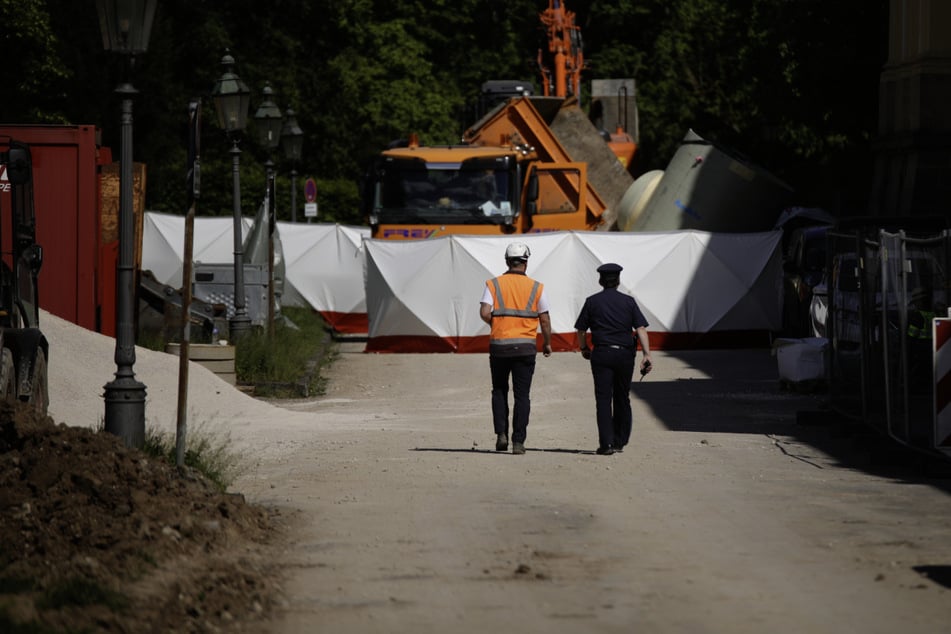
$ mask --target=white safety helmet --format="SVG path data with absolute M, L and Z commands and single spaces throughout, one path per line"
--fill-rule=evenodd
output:
M 527 245 L 520 243 L 513 243 L 507 246 L 505 254 L 506 260 L 519 260 L 526 261 L 530 256 L 530 251 Z

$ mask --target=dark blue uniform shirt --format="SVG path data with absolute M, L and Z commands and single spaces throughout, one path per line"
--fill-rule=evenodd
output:
M 585 301 L 575 325 L 575 330 L 584 331 L 591 329 L 593 346 L 613 346 L 636 347 L 636 341 L 633 337 L 633 330 L 640 327 L 647 327 L 648 323 L 634 298 L 617 290 L 617 288 L 605 288 L 600 292 L 590 296 Z

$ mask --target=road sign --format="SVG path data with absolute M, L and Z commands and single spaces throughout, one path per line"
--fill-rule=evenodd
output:
M 317 188 L 316 181 L 312 178 L 307 178 L 305 182 L 304 192 L 306 202 L 311 203 L 315 202 L 317 197 Z
M 305 211 L 305 217 L 309 218 L 313 218 L 317 217 L 318 213 L 318 204 L 315 202 L 311 203 L 305 203 L 304 209 Z

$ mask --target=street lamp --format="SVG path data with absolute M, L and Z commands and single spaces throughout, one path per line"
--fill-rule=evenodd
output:
M 250 91 L 244 83 L 232 70 L 235 60 L 227 50 L 221 62 L 225 69 L 221 77 L 217 80 L 213 90 L 213 96 L 220 127 L 225 130 L 232 142 L 233 200 L 234 288 L 234 312 L 229 324 L 230 337 L 235 342 L 240 341 L 251 329 L 251 321 L 246 310 L 245 296 L 240 185 L 240 161 L 239 136 L 246 126 L 250 100 Z
M 274 281 L 273 268 L 274 250 L 273 233 L 275 225 L 275 180 L 274 165 L 270 155 L 272 150 L 279 145 L 282 126 L 282 115 L 279 108 L 272 99 L 274 93 L 269 84 L 263 88 L 264 101 L 257 110 L 254 117 L 260 145 L 264 147 L 267 153 L 266 168 L 266 212 L 268 228 L 268 336 L 274 336 Z
M 303 132 L 297 123 L 295 112 L 289 108 L 285 112 L 284 125 L 281 134 L 281 142 L 287 159 L 291 164 L 291 222 L 297 223 L 296 191 L 297 163 L 302 156 Z
M 117 367 L 114 380 L 104 386 L 105 415 L 104 420 L 105 431 L 120 436 L 127 447 L 142 448 L 145 438 L 145 408 L 146 386 L 135 378 L 134 300 L 135 296 L 134 253 L 132 98 L 136 91 L 129 81 L 124 81 L 115 89 L 122 99 L 121 109 L 119 227 L 119 250 L 116 285 L 116 336 L 115 359 Z M 97 0 L 96 5 L 105 50 L 121 54 L 126 61 L 127 73 L 131 75 L 135 55 L 146 52 L 158 0 Z
M 260 145 L 269 151 L 279 146 L 283 118 L 280 110 L 273 100 L 274 93 L 269 83 L 263 89 L 264 100 L 255 113 L 254 118 Z

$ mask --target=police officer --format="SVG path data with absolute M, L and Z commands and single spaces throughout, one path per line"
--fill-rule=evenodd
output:
M 646 328 L 648 323 L 634 298 L 619 291 L 621 265 L 608 263 L 598 267 L 599 282 L 603 290 L 587 298 L 575 323 L 581 354 L 590 361 L 594 382 L 599 445 L 596 454 L 609 455 L 621 451 L 628 442 L 632 431 L 632 415 L 629 392 L 634 370 L 637 345 L 631 331 L 635 331 L 643 353 L 640 365 L 641 373 L 645 374 L 651 370 L 651 356 Z M 590 328 L 592 335 L 593 349 L 587 345 L 587 332 Z
M 540 325 L 542 331 L 544 357 L 551 355 L 551 328 L 548 302 L 543 285 L 526 275 L 527 264 L 530 253 L 528 246 L 521 243 L 512 243 L 506 248 L 505 258 L 508 269 L 505 274 L 487 281 L 480 305 L 480 318 L 490 325 L 490 366 L 492 386 L 491 404 L 497 451 L 505 451 L 508 447 L 508 392 L 510 375 L 514 396 L 514 406 L 512 416 L 512 454 L 523 454 L 530 412 L 530 392 L 537 354 L 537 332 Z

